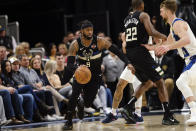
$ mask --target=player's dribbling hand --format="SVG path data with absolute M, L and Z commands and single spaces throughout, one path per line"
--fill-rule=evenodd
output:
M 130 71 L 131 70 L 132 73 L 135 74 L 135 68 L 131 65 L 133 64 L 128 64 L 127 67 Z

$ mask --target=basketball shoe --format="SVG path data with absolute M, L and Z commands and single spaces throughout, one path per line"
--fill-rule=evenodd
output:
M 121 110 L 121 113 L 122 117 L 126 120 L 126 124 L 136 124 L 135 116 L 132 110 L 129 111 L 128 109 L 124 108 Z
M 110 113 L 106 115 L 106 118 L 101 122 L 105 124 L 110 123 L 118 119 L 119 118 L 111 113 Z
M 164 116 L 162 122 L 163 125 L 178 125 L 180 122 L 174 118 L 173 113 L 169 112 L 171 113 L 164 113 Z

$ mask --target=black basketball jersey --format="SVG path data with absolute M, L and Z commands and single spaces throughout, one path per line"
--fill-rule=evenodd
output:
M 97 36 L 93 35 L 93 39 L 91 44 L 87 47 L 82 44 L 81 39 L 82 38 L 78 38 L 77 40 L 79 47 L 79 49 L 77 53 L 77 61 L 79 65 L 84 65 L 88 66 L 91 71 L 92 75 L 100 75 L 101 73 L 101 68 L 102 60 L 101 55 L 102 57 L 102 51 L 98 50 L 97 43 Z
M 130 14 L 125 18 L 124 23 L 126 38 L 127 48 L 132 47 L 138 46 L 142 44 L 146 44 L 148 42 L 149 36 L 150 35 L 148 35 L 143 23 L 141 23 L 139 17 L 142 12 L 137 11 L 132 14 Z

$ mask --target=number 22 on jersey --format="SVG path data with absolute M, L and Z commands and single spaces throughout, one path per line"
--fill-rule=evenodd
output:
M 126 29 L 126 42 L 131 42 L 129 41 L 137 40 L 137 28 L 135 27 L 130 28 Z

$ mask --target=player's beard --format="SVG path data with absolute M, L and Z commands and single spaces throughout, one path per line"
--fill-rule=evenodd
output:
M 163 20 L 166 26 L 168 23 L 168 18 L 163 18 Z
M 91 40 L 92 38 L 92 36 L 90 36 L 90 37 L 86 35 L 83 33 L 84 38 L 88 40 Z

